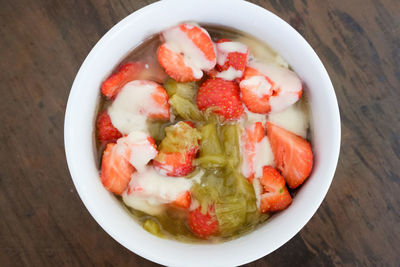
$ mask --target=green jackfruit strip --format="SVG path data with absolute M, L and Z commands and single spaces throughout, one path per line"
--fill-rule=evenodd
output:
M 240 163 L 240 157 L 239 136 L 239 129 L 238 125 L 234 124 L 236 125 L 225 125 L 221 127 L 221 133 L 223 146 L 225 153 L 225 154 L 228 159 L 228 164 L 234 169 L 238 167 Z
M 166 152 L 179 152 L 186 151 L 198 146 L 198 142 L 201 137 L 200 132 L 196 129 L 184 122 L 179 122 L 177 123 L 165 128 L 166 137 L 162 141 L 159 147 L 159 151 Z
M 164 83 L 164 87 L 171 98 L 173 95 L 178 95 L 181 97 L 190 101 L 194 101 L 194 99 L 198 89 L 198 86 L 196 82 L 194 82 L 180 83 L 170 78 Z
M 222 155 L 223 152 L 222 149 L 219 139 L 216 125 L 212 123 L 204 125 L 200 128 L 200 132 L 202 137 L 201 139 L 200 154 L 201 156 L 216 155 Z
M 226 158 L 222 155 L 207 155 L 205 156 L 201 156 L 195 160 L 195 164 L 207 169 L 212 168 L 217 168 L 225 166 L 227 162 Z
M 160 228 L 159 224 L 152 220 L 148 219 L 143 223 L 142 227 L 145 229 L 145 230 L 154 235 L 160 237 L 164 236 L 163 235 Z
M 179 115 L 182 119 L 187 120 L 198 121 L 202 121 L 203 119 L 202 113 L 198 110 L 197 106 L 195 105 L 190 101 L 182 97 L 177 94 L 175 94 L 170 98 L 169 102 L 173 108 L 177 115 Z

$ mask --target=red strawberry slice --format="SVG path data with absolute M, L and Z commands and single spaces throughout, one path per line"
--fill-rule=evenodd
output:
M 272 93 L 273 83 L 269 78 L 263 75 L 255 69 L 250 67 L 247 67 L 244 73 L 243 79 L 240 85 L 241 94 L 241 98 L 243 102 L 246 106 L 249 111 L 256 113 L 264 114 L 269 113 L 271 109 L 269 101 Z
M 148 163 L 155 158 L 158 154 L 157 147 L 153 138 L 148 136 L 142 132 L 131 132 L 130 134 L 122 138 L 117 141 L 118 149 L 125 157 L 135 169 L 139 172 L 144 171 Z
M 195 157 L 196 152 L 193 150 L 188 152 L 182 151 L 184 152 L 160 152 L 153 162 L 154 168 L 160 173 L 167 176 L 171 176 L 175 177 L 186 176 L 194 170 L 193 161 Z
M 261 212 L 273 212 L 285 209 L 292 203 L 292 199 L 285 185 L 285 181 L 284 179 L 277 170 L 270 166 L 264 166 L 263 169 L 263 175 L 260 179 L 260 182 L 263 188 L 262 189 L 263 191 L 260 198 L 260 208 Z
M 271 64 L 256 62 L 251 62 L 249 66 L 245 69 L 244 77 L 240 83 L 240 85 L 242 96 L 242 100 L 248 109 L 253 112 L 263 114 L 271 112 L 278 112 L 282 111 L 299 100 L 302 94 L 302 83 L 297 74 L 290 70 Z
M 212 235 L 217 233 L 219 228 L 218 220 L 217 219 L 215 215 L 213 206 L 210 207 L 206 214 L 202 214 L 201 212 L 201 208 L 197 208 L 197 209 L 192 211 L 189 213 L 188 222 L 190 228 L 195 235 L 200 238 L 205 239 L 209 238 Z
M 236 82 L 229 81 L 218 78 L 210 78 L 202 84 L 198 92 L 197 99 L 197 104 L 199 109 L 204 111 L 209 108 L 213 108 L 213 112 L 220 115 L 224 117 L 225 120 L 236 120 L 240 118 L 243 114 L 244 110 L 239 94 L 239 88 Z
M 152 85 L 154 89 L 153 88 L 152 98 L 155 104 L 155 107 L 148 107 L 148 117 L 150 118 L 164 120 L 168 120 L 170 117 L 170 110 L 169 97 L 165 89 L 160 85 L 154 82 L 145 80 L 142 80 L 141 83 L 146 84 Z
M 107 145 L 107 146 L 103 154 L 102 160 L 101 173 L 101 180 L 105 188 L 110 191 L 118 195 L 121 195 L 127 187 L 131 179 L 131 177 L 135 169 L 129 162 L 126 158 L 129 156 L 122 154 L 115 143 L 111 143 Z
M 122 134 L 114 127 L 108 114 L 107 111 L 103 111 L 98 117 L 97 122 L 97 134 L 98 140 L 103 144 L 101 145 L 106 145 L 107 143 L 114 142 L 121 137 L 122 137 Z
M 153 119 L 168 120 L 170 116 L 170 110 L 169 99 L 168 95 L 166 91 L 162 86 L 155 82 L 148 80 L 135 80 L 126 84 L 118 96 L 114 99 L 113 105 L 116 103 L 118 109 L 122 109 L 125 114 L 129 114 L 135 115 L 139 113 Z M 136 92 L 134 91 L 143 93 L 143 97 L 140 98 L 140 102 L 136 103 L 129 102 L 125 101 L 126 97 L 130 95 L 130 92 Z M 130 133 L 119 128 L 124 135 Z M 119 127 L 118 125 L 115 126 Z
M 256 151 L 257 145 L 261 142 L 265 135 L 265 130 L 261 122 L 257 122 L 245 128 L 243 133 L 241 136 L 241 149 L 243 157 L 242 172 L 245 177 L 251 182 L 253 180 L 255 172 L 254 159 L 255 161 Z
M 180 24 L 164 31 L 162 34 L 165 43 L 160 46 L 157 57 L 160 64 L 168 75 L 179 82 L 185 82 L 199 80 L 203 74 L 202 70 L 206 71 L 210 70 L 216 65 L 216 57 L 213 44 L 207 31 L 200 27 L 189 24 Z M 187 40 L 183 43 L 179 36 Z
M 246 67 L 248 52 L 248 48 L 243 44 L 237 42 L 233 42 L 228 39 L 221 39 L 217 41 L 216 48 L 218 56 L 219 61 L 216 66 L 217 70 L 221 72 L 227 70 L 231 67 L 243 73 Z M 227 44 L 233 45 L 233 51 L 228 50 Z M 244 51 L 238 51 L 242 49 Z M 221 60 L 224 61 L 225 62 L 221 62 Z M 240 76 L 235 78 L 240 78 Z
M 269 139 L 274 156 L 277 168 L 282 174 L 290 188 L 295 188 L 302 184 L 306 178 L 310 175 L 313 164 L 313 155 L 310 143 L 303 138 L 292 133 L 269 122 L 267 124 L 267 135 Z
M 191 201 L 191 195 L 189 191 L 186 191 L 186 192 L 177 198 L 173 203 L 175 205 L 179 207 L 185 208 L 186 209 L 190 207 Z
M 214 62 L 216 61 L 216 57 L 213 44 L 211 39 L 207 31 L 203 28 L 190 24 L 183 24 L 179 25 L 179 27 L 182 32 L 186 33 L 186 34 L 190 40 L 194 43 L 196 47 L 202 51 L 204 55 L 210 62 Z M 215 62 L 214 64 L 210 64 L 212 65 L 209 69 L 213 68 L 215 66 Z
M 129 62 L 124 64 L 119 68 L 117 72 L 108 77 L 103 83 L 101 87 L 101 92 L 108 98 L 113 99 L 118 93 L 125 84 L 133 80 L 141 73 L 144 68 L 144 64 L 141 62 Z
M 164 44 L 160 46 L 157 53 L 157 57 L 160 64 L 165 70 L 165 71 L 170 77 L 179 82 L 188 82 L 195 81 L 198 79 L 194 75 L 191 67 L 186 65 L 183 55 L 174 51 L 170 48 L 168 44 L 164 43 Z

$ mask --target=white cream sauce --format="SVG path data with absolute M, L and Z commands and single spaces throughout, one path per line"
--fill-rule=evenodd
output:
M 253 88 L 252 92 L 253 92 L 259 97 L 268 96 L 272 94 L 272 86 L 264 76 L 252 76 L 251 78 L 245 79 L 240 82 L 240 87 L 242 87 Z
M 147 166 L 143 172 L 135 172 L 133 175 L 128 187 L 122 195 L 124 203 L 129 206 L 136 209 L 147 213 L 151 215 L 158 212 L 162 212 L 164 204 L 172 203 L 186 192 L 190 190 L 194 182 L 199 183 L 202 176 L 203 176 L 204 172 L 200 172 L 191 178 L 177 177 L 170 177 L 159 174 L 158 172 L 154 170 L 153 166 Z
M 254 159 L 254 163 L 255 177 L 262 177 L 262 170 L 264 166 L 274 166 L 274 157 L 268 138 L 265 136 L 261 141 L 260 143 L 257 143 L 255 153 Z
M 108 113 L 114 126 L 123 134 L 128 134 L 133 131 L 147 131 L 146 119 L 149 113 L 156 113 L 164 111 L 154 101 L 152 95 L 155 91 L 158 85 L 159 84 L 148 81 L 136 80 L 128 83 L 123 87 L 108 109 Z
M 254 177 L 257 178 L 262 177 L 262 170 L 264 166 L 275 166 L 274 157 L 270 143 L 267 137 L 268 136 L 264 136 L 260 142 L 254 144 L 254 150 L 246 150 L 245 146 L 245 142 L 246 134 L 244 129 L 243 133 L 239 140 L 240 150 L 241 156 L 243 159 L 241 165 L 241 170 L 242 174 L 246 177 L 250 177 L 251 173 L 254 171 Z M 252 159 L 250 162 L 249 159 L 252 155 Z
M 146 197 L 142 197 L 137 195 L 131 194 L 127 194 L 126 190 L 122 195 L 122 199 L 125 204 L 130 207 L 135 209 L 146 213 L 153 216 L 162 214 L 165 210 L 165 206 L 160 204 L 156 199 Z
M 225 80 L 231 81 L 237 78 L 238 78 L 242 77 L 243 73 L 242 71 L 238 70 L 237 70 L 231 66 L 226 70 L 221 72 L 218 72 L 216 76 L 216 77 L 221 78 Z
M 301 100 L 293 105 L 282 111 L 277 113 L 273 113 L 268 116 L 268 121 L 269 121 L 278 126 L 296 134 L 304 138 L 307 136 L 307 131 L 309 127 L 309 119 L 308 112 Z
M 149 141 L 148 138 L 150 137 L 147 133 L 140 131 L 132 131 L 129 135 L 122 138 L 118 139 L 117 143 L 117 147 L 122 147 L 126 149 L 130 150 L 129 162 L 135 167 L 136 171 L 140 173 L 144 171 L 148 163 L 157 156 L 158 152 Z
M 244 106 L 244 110 L 245 116 L 244 118 L 241 122 L 244 127 L 255 123 L 256 122 L 261 122 L 263 126 L 264 125 L 265 125 L 267 121 L 267 115 L 265 114 L 254 113 L 250 111 L 245 107 Z

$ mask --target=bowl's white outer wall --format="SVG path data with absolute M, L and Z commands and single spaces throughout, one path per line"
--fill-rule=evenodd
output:
M 288 24 L 272 13 L 260 7 L 247 2 L 236 0 L 208 0 L 196 1 L 165 0 L 145 7 L 126 17 L 105 34 L 91 51 L 82 65 L 75 79 L 69 97 L 66 112 L 64 129 L 66 154 L 69 168 L 75 186 L 83 202 L 91 214 L 107 233 L 124 246 L 139 255 L 157 263 L 172 266 L 229 266 L 245 264 L 264 256 L 278 248 L 293 237 L 310 219 L 316 211 L 324 198 L 332 181 L 337 163 L 340 147 L 340 119 L 337 101 L 330 79 L 322 63 L 310 45 Z M 276 215 L 261 228 L 235 240 L 219 244 L 187 244 L 155 237 L 143 230 L 127 213 L 113 195 L 106 191 L 101 184 L 94 154 L 94 126 L 96 106 L 99 98 L 99 88 L 102 81 L 130 50 L 147 37 L 177 23 L 188 20 L 225 25 L 247 32 L 259 38 L 267 43 L 287 60 L 308 87 L 307 93 L 310 102 L 315 163 L 312 175 L 301 189 L 288 209 Z

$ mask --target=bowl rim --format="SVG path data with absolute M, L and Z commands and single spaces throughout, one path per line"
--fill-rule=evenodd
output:
M 82 175 L 77 173 L 77 169 L 72 159 L 74 152 L 72 148 L 74 144 L 73 137 L 71 133 L 73 122 L 72 112 L 73 106 L 73 101 L 77 96 L 80 81 L 82 78 L 82 72 L 93 58 L 97 55 L 98 51 L 103 44 L 111 41 L 114 34 L 121 29 L 127 26 L 130 20 L 150 12 L 154 8 L 170 4 L 181 0 L 165 0 L 150 4 L 132 13 L 113 26 L 96 44 L 89 53 L 80 68 L 75 78 L 70 92 L 66 109 L 64 125 L 64 140 L 65 150 L 68 166 L 73 182 L 82 201 L 92 216 L 103 229 L 118 242 L 133 252 L 147 259 L 160 264 L 179 266 L 185 266 L 178 262 L 164 259 L 152 253 L 132 247 L 129 243 L 122 241 L 121 237 L 102 220 L 98 210 L 89 204 L 89 200 L 85 195 L 86 188 L 82 187 L 78 178 Z M 277 249 L 287 242 L 298 233 L 316 212 L 325 197 L 333 179 L 338 160 L 340 149 L 341 129 L 339 108 L 333 86 L 326 70 L 321 61 L 315 52 L 305 39 L 293 28 L 289 24 L 273 13 L 261 7 L 246 1 L 236 0 L 237 4 L 243 5 L 243 7 L 264 12 L 282 24 L 306 46 L 310 50 L 310 54 L 315 58 L 317 66 L 321 71 L 327 87 L 330 92 L 329 99 L 334 102 L 332 117 L 334 117 L 335 129 L 337 139 L 332 141 L 335 145 L 335 149 L 333 152 L 333 161 L 330 165 L 331 168 L 327 171 L 329 180 L 321 190 L 321 198 L 316 201 L 311 208 L 298 224 L 287 233 L 279 241 L 275 243 L 274 248 L 261 253 L 254 253 L 251 255 L 242 257 L 241 260 L 236 260 L 233 262 L 229 262 L 229 258 L 226 258 L 226 264 L 238 265 L 245 264 L 260 258 L 268 254 Z M 230 0 L 218 0 L 221 2 L 234 2 Z M 191 0 L 190 2 L 196 2 L 196 0 Z M 232 241 L 228 241 L 224 244 L 231 242 Z

